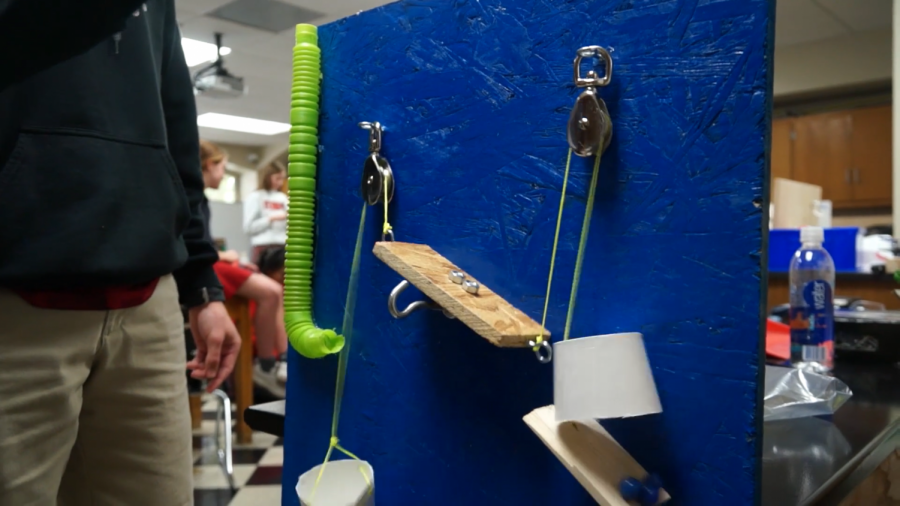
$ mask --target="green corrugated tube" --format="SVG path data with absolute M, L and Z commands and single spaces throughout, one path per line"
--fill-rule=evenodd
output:
M 331 330 L 317 328 L 312 318 L 312 286 L 316 188 L 316 163 L 321 67 L 316 25 L 299 24 L 296 28 L 296 44 L 293 50 L 293 76 L 291 102 L 291 126 L 288 173 L 288 188 L 289 206 L 288 210 L 284 292 L 285 324 L 290 343 L 298 353 L 308 358 L 319 358 L 339 352 L 344 347 L 344 337 Z

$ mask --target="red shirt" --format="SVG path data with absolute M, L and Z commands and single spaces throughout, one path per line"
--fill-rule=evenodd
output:
M 158 283 L 159 279 L 155 279 L 145 284 L 128 286 L 94 288 L 86 289 L 82 288 L 62 291 L 46 291 L 14 290 L 18 295 L 32 306 L 45 309 L 91 311 L 97 311 L 123 309 L 139 306 L 148 300 L 153 294 Z

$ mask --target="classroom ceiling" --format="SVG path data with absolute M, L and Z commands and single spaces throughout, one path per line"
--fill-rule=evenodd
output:
M 246 96 L 235 99 L 216 99 L 197 97 L 198 110 L 200 114 L 211 112 L 284 122 L 289 120 L 292 48 L 294 44 L 292 25 L 276 33 L 260 27 L 284 28 L 278 19 L 247 16 L 246 5 L 280 4 L 281 10 L 272 10 L 281 18 L 294 14 L 298 17 L 291 20 L 320 25 L 385 4 L 387 0 L 251 0 L 176 0 L 177 17 L 184 37 L 212 43 L 216 31 L 224 34 L 223 44 L 233 50 L 225 59 L 226 68 L 235 75 L 245 78 L 249 91 Z M 287 142 L 287 135 L 264 136 L 201 128 L 201 136 L 214 141 L 248 145 L 273 145 Z M 245 20 L 246 24 L 230 21 L 226 18 Z M 192 74 L 202 67 L 192 67 Z M 292 12 L 289 6 L 298 8 Z
M 226 57 L 226 66 L 233 74 L 244 77 L 249 88 L 249 95 L 236 99 L 216 99 L 197 97 L 199 113 L 212 112 L 286 122 L 289 114 L 293 30 L 289 27 L 295 22 L 305 22 L 320 25 L 385 4 L 390 0 L 176 0 L 176 8 L 183 36 L 207 42 L 214 42 L 214 32 L 224 33 L 224 45 L 232 48 L 232 53 Z M 786 46 L 805 43 L 872 30 L 890 28 L 892 20 L 892 0 L 777 0 L 776 5 L 776 46 Z M 250 145 L 274 145 L 287 143 L 287 135 L 264 136 L 201 128 L 201 135 L 214 141 Z M 264 15 L 253 15 L 262 9 L 270 13 L 268 18 Z
M 892 0 L 776 0 L 776 46 L 786 46 L 805 43 L 879 29 L 890 28 L 892 23 Z

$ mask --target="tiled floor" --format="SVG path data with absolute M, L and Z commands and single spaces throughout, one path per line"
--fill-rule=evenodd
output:
M 201 428 L 194 431 L 194 492 L 195 506 L 279 506 L 281 502 L 281 483 L 283 456 L 283 448 L 281 439 L 267 434 L 254 432 L 252 445 L 243 446 L 235 444 L 233 454 L 235 490 L 231 490 L 216 453 L 215 435 L 215 417 L 216 401 L 211 397 L 204 402 L 203 409 L 204 420 Z

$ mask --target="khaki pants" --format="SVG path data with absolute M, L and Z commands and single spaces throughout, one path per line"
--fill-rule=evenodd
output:
M 59 311 L 34 308 L 9 291 L 0 291 L 0 505 L 5 506 L 179 506 L 192 504 L 192 445 L 185 371 L 184 329 L 173 277 L 162 278 L 152 297 L 140 307 L 110 311 Z

